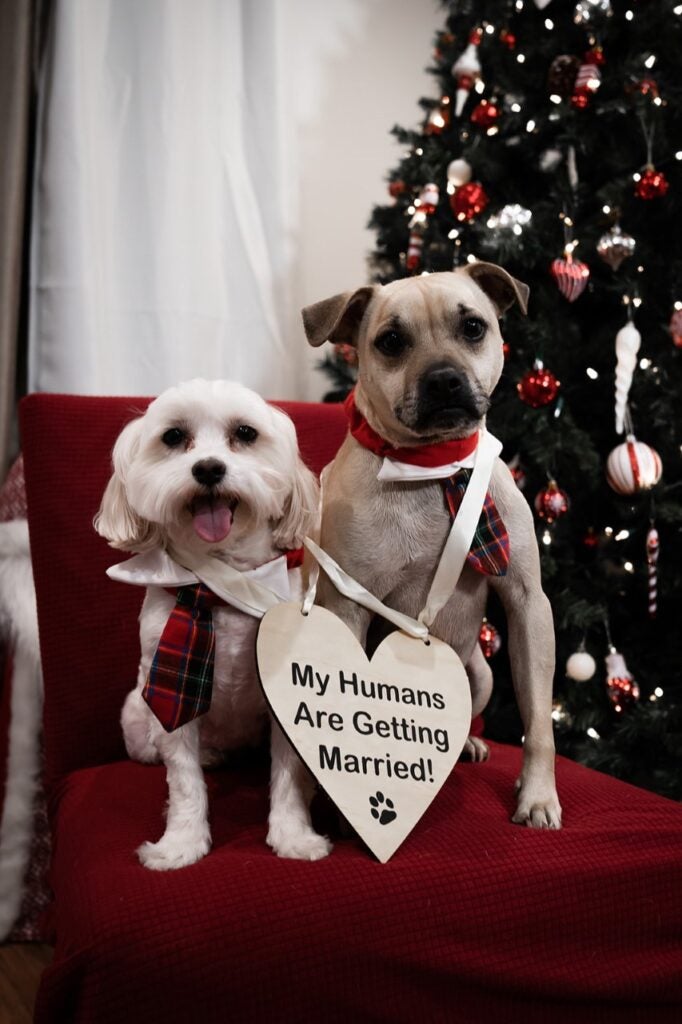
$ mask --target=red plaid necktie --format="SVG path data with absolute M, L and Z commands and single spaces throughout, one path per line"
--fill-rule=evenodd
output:
M 212 615 L 213 607 L 227 603 L 200 583 L 177 589 L 176 603 L 164 627 L 142 694 L 144 699 L 168 733 L 210 710 L 213 680 L 215 642 Z
M 509 561 L 510 546 L 507 531 L 489 492 L 486 492 L 485 500 L 467 559 L 468 564 L 479 573 L 490 575 L 502 576 L 506 574 Z M 463 499 L 471 474 L 471 470 L 462 469 L 453 476 L 441 481 L 446 505 L 453 521 Z

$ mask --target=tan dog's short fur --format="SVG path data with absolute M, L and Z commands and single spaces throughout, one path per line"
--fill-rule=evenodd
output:
M 517 300 L 525 313 L 528 288 L 494 265 L 476 262 L 454 272 L 426 275 L 337 295 L 302 311 L 308 340 L 315 347 L 328 340 L 356 345 L 359 363 L 355 402 L 374 430 L 395 446 L 409 446 L 466 436 L 484 424 L 490 397 L 503 369 L 503 352 L 498 317 Z M 492 674 L 477 642 L 490 585 L 502 599 L 508 620 L 509 650 L 515 689 L 525 731 L 523 763 L 513 821 L 539 828 L 561 828 L 561 811 L 554 782 L 554 745 L 551 714 L 554 661 L 554 635 L 551 608 L 541 586 L 539 557 L 532 514 L 504 462 L 497 459 L 489 488 L 510 537 L 511 561 L 505 577 L 484 577 L 466 565 L 453 595 L 432 625 L 433 634 L 452 645 L 466 666 L 472 690 L 474 716 L 484 708 L 491 692 Z M 379 482 L 376 477 L 382 460 L 348 435 L 325 478 L 320 545 L 353 577 L 387 604 L 415 617 L 422 610 L 450 525 L 439 481 Z M 371 615 L 367 610 L 345 598 L 322 576 L 318 599 L 342 618 L 364 644 Z M 487 757 L 487 747 L 480 741 L 469 740 L 469 751 L 476 760 Z

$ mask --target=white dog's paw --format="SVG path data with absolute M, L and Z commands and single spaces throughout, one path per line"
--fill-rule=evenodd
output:
M 205 856 L 209 851 L 211 844 L 210 834 L 206 834 L 190 841 L 184 836 L 180 837 L 166 833 L 157 843 L 145 842 L 138 848 L 137 852 L 140 862 L 148 869 L 160 871 L 173 870 L 193 864 Z
M 517 808 L 511 820 L 515 823 L 538 829 L 548 829 L 557 830 L 562 827 L 562 811 L 555 788 L 552 786 L 538 787 L 520 785 Z
M 332 843 L 325 837 L 318 834 L 310 828 L 293 830 L 276 827 L 271 827 L 266 840 L 268 844 L 279 857 L 291 859 L 314 861 L 322 859 L 330 853 L 333 847 Z
M 487 761 L 490 756 L 490 750 L 487 744 L 481 738 L 474 736 L 469 736 L 464 745 L 462 752 L 464 758 L 476 763 Z

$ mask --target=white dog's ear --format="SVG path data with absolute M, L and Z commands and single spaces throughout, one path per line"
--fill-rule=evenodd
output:
M 505 270 L 497 265 L 484 262 L 476 262 L 464 265 L 459 272 L 468 274 L 488 296 L 495 306 L 499 317 L 517 301 L 524 315 L 527 314 L 527 307 L 530 288 L 526 284 L 515 279 Z
M 126 425 L 118 437 L 113 450 L 112 459 L 114 470 L 105 490 L 99 510 L 94 519 L 93 524 L 97 533 L 106 539 L 112 547 L 128 551 L 143 551 L 157 545 L 159 539 L 158 528 L 142 519 L 132 508 L 127 500 L 125 479 L 128 469 L 136 454 L 140 441 L 142 422 L 141 417 Z
M 285 499 L 281 516 L 274 524 L 273 537 L 276 545 L 282 550 L 292 550 L 301 546 L 305 537 L 315 527 L 319 511 L 319 486 L 314 475 L 305 464 L 300 455 L 295 427 L 288 415 L 275 407 L 270 408 L 276 418 L 278 428 L 285 436 L 289 449 L 288 474 L 292 487 Z
M 305 331 L 310 345 L 318 347 L 328 340 L 334 343 L 356 344 L 359 327 L 371 299 L 380 286 L 363 286 L 353 292 L 342 293 L 304 308 L 302 314 Z

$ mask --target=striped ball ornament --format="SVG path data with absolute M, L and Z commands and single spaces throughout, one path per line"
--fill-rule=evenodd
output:
M 662 473 L 662 461 L 657 452 L 650 446 L 637 440 L 633 435 L 628 435 L 625 442 L 614 449 L 608 457 L 606 467 L 606 480 L 613 490 L 622 495 L 630 495 L 650 489 L 660 480 Z

